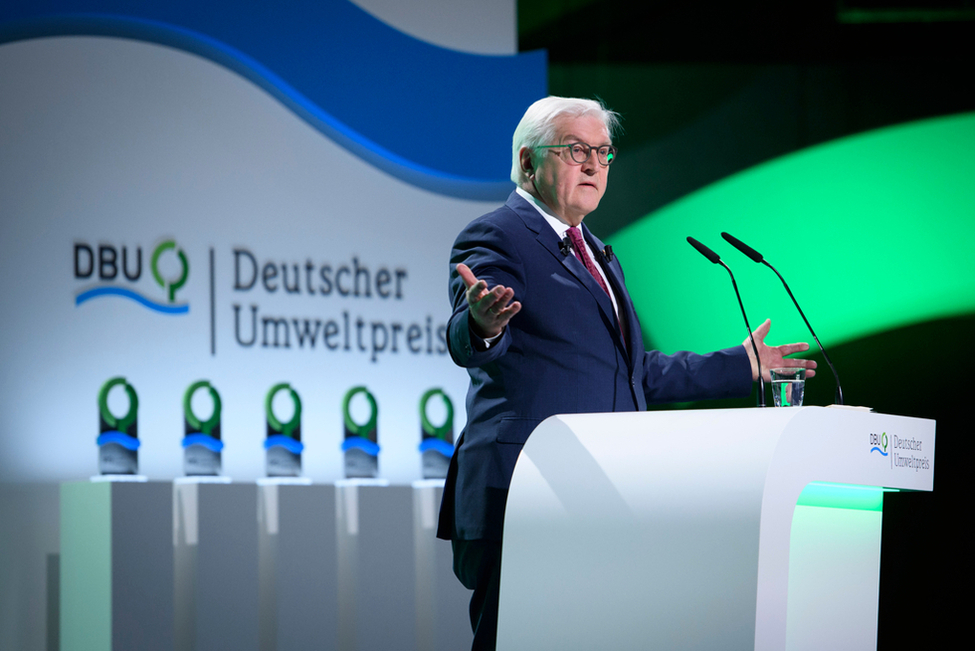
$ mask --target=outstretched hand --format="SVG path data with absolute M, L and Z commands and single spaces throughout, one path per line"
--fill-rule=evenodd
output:
M 799 343 L 776 346 L 766 346 L 764 340 L 770 329 L 771 323 L 769 318 L 752 332 L 761 362 L 762 375 L 766 381 L 771 381 L 770 369 L 786 367 L 793 368 L 806 368 L 806 378 L 814 377 L 817 364 L 814 360 L 801 359 L 799 358 L 783 359 L 788 355 L 809 350 L 809 343 Z M 755 357 L 750 338 L 746 338 L 743 344 L 746 350 L 751 365 L 753 382 L 758 380 L 758 365 Z
M 488 339 L 501 333 L 512 317 L 520 311 L 522 305 L 517 301 L 512 301 L 514 294 L 513 289 L 498 285 L 488 290 L 486 281 L 478 280 L 468 266 L 464 264 L 457 264 L 457 271 L 467 287 L 466 296 L 470 311 L 472 328 L 477 335 L 484 339 Z

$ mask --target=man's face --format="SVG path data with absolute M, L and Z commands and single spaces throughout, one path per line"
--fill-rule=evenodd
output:
M 552 145 L 579 142 L 587 144 L 594 148 L 586 162 L 581 164 L 573 161 L 567 148 L 535 149 L 532 157 L 535 167 L 532 182 L 539 198 L 557 215 L 572 226 L 580 224 L 585 216 L 597 208 L 606 188 L 609 167 L 598 164 L 595 148 L 611 144 L 608 132 L 600 119 L 594 116 L 571 117 L 563 116 L 555 120 L 556 129 L 554 142 L 544 144 Z

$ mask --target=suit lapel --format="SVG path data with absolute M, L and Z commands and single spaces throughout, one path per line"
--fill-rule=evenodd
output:
M 573 253 L 566 255 L 562 253 L 560 247 L 561 243 L 554 231 L 546 224 L 547 231 L 543 229 L 537 234 L 536 241 L 560 262 L 566 270 L 570 272 L 580 283 L 584 285 L 596 301 L 605 314 L 612 314 L 612 306 L 608 297 L 589 272 Z
M 527 227 L 536 234 L 536 241 L 588 290 L 596 302 L 603 314 L 610 322 L 615 324 L 615 316 L 610 299 L 605 293 L 582 263 L 571 253 L 563 255 L 560 248 L 561 243 L 555 232 L 534 207 L 515 192 L 508 200 L 508 206 L 514 208 L 524 221 Z
M 617 327 L 618 342 L 632 364 L 633 345 L 633 333 L 639 331 L 635 321 L 635 314 L 631 300 L 625 288 L 619 263 L 605 262 L 602 256 L 602 252 L 605 248 L 604 244 L 597 238 L 583 225 L 582 229 L 586 240 L 590 247 L 595 253 L 596 262 L 603 270 L 617 301 L 619 313 L 619 318 L 623 320 L 626 326 L 626 333 L 628 341 L 624 342 Z M 599 288 L 601 294 L 605 297 L 605 293 Z M 591 274 L 586 270 L 587 275 L 591 278 Z
M 561 242 L 555 232 L 535 208 L 514 191 L 505 204 L 520 216 L 528 228 L 536 234 L 536 241 L 557 260 L 573 276 L 589 291 L 606 320 L 610 323 L 617 344 L 625 353 L 630 347 L 624 345 L 619 329 L 615 312 L 610 299 L 583 264 L 571 253 L 563 255 L 560 249 Z M 629 299 L 622 290 L 623 285 L 621 279 L 613 278 L 611 282 L 621 309 Z M 601 251 L 603 247 L 583 224 L 582 229 L 585 238 L 593 250 Z M 602 265 L 608 278 L 613 265 Z
M 620 265 L 614 260 L 603 265 L 604 270 L 615 292 L 617 299 L 621 318 L 625 320 L 627 337 L 626 348 L 632 366 L 634 360 L 633 356 L 636 349 L 635 338 L 641 336 L 634 306 L 625 286 Z

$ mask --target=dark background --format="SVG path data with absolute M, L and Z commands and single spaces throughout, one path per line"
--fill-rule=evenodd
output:
M 624 132 L 614 140 L 621 150 L 610 187 L 598 211 L 587 217 L 587 225 L 602 238 L 670 202 L 733 173 L 794 151 L 852 134 L 909 121 L 975 110 L 975 0 L 831 0 L 698 2 L 598 0 L 518 0 L 519 50 L 548 50 L 550 94 L 598 98 L 623 115 Z M 836 346 L 830 354 L 840 373 L 847 404 L 867 405 L 880 412 L 938 420 L 934 493 L 887 493 L 884 504 L 878 650 L 947 648 L 959 644 L 970 569 L 961 482 L 971 428 L 964 396 L 951 393 L 955 387 L 965 387 L 968 345 L 975 337 L 975 314 L 913 325 Z M 806 404 L 832 404 L 834 383 L 821 355 L 815 355 L 822 373 L 807 386 Z M 755 396 L 747 400 L 694 404 L 693 408 L 755 405 Z M 807 247 L 830 245 L 806 238 Z

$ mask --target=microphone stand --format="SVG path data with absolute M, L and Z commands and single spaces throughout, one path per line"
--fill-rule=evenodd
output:
M 766 407 L 765 394 L 765 384 L 761 366 L 761 361 L 750 325 L 748 321 L 734 276 L 730 268 L 721 260 L 719 256 L 710 249 L 692 237 L 686 237 L 687 241 L 699 252 L 714 264 L 719 264 L 725 268 L 728 272 L 738 301 L 758 367 L 758 376 L 759 384 L 758 407 Z
M 838 405 L 844 405 L 841 384 L 835 367 L 822 345 L 782 275 L 758 252 L 726 232 L 721 232 L 722 237 L 740 251 L 755 262 L 762 263 L 773 271 L 779 278 L 821 351 L 834 376 L 836 384 L 835 400 Z

